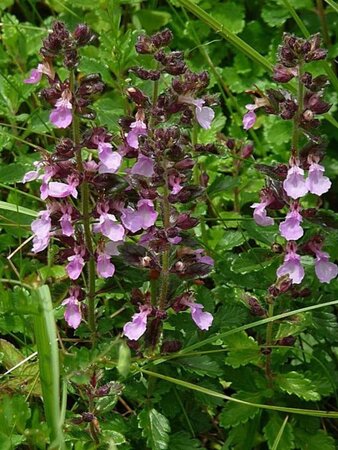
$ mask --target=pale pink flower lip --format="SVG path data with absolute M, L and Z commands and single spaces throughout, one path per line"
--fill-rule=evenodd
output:
M 304 178 L 304 170 L 297 165 L 293 165 L 288 171 L 287 177 L 284 181 L 283 184 L 284 189 L 289 197 L 296 199 L 302 197 L 307 194 L 308 188 L 306 182 Z
M 258 107 L 254 104 L 249 104 L 245 106 L 248 111 L 243 117 L 243 129 L 246 130 L 247 130 L 253 127 L 256 122 L 257 117 L 254 111 Z
M 215 113 L 212 108 L 203 105 L 205 104 L 205 100 L 201 99 L 195 99 L 189 96 L 180 95 L 178 98 L 178 102 L 189 104 L 195 106 L 195 111 L 196 119 L 200 126 L 205 129 L 209 129 L 213 120 L 215 116 Z
M 69 263 L 66 267 L 67 272 L 70 279 L 74 280 L 78 279 L 81 274 L 83 268 L 85 264 L 83 257 L 83 251 L 76 249 L 75 250 L 75 254 L 69 257 L 68 258 Z
M 184 300 L 181 302 L 190 308 L 191 316 L 196 325 L 202 330 L 208 330 L 212 324 L 213 320 L 213 317 L 211 313 L 203 311 L 204 307 L 202 304 L 197 303 L 188 301 L 189 300 Z
M 306 180 L 306 185 L 309 192 L 316 195 L 320 196 L 325 193 L 330 189 L 332 183 L 328 177 L 324 176 L 325 169 L 323 166 L 313 162 L 309 168 L 309 174 Z
M 48 247 L 50 239 L 51 223 L 50 212 L 48 209 L 40 212 L 37 219 L 34 220 L 31 225 L 31 229 L 34 234 L 32 252 L 37 253 L 42 251 Z
M 99 220 L 99 223 L 93 226 L 93 231 L 96 233 L 100 233 L 107 237 L 114 242 L 122 241 L 124 239 L 125 231 L 122 225 L 118 223 L 115 216 L 106 212 L 102 211 L 101 212 Z
M 112 144 L 104 142 L 100 142 L 98 145 L 98 151 L 100 163 L 99 166 L 99 174 L 110 173 L 116 173 L 119 168 L 120 168 L 122 160 L 122 156 L 117 152 L 112 150 Z
M 270 226 L 274 224 L 274 219 L 268 216 L 267 215 L 266 207 L 271 203 L 268 201 L 263 201 L 259 203 L 255 203 L 251 205 L 251 208 L 254 208 L 253 216 L 256 223 L 261 226 Z
M 280 223 L 279 228 L 281 234 L 286 240 L 291 241 L 295 241 L 299 239 L 303 236 L 304 232 L 301 226 L 302 218 L 301 214 L 299 212 L 299 206 L 292 206 L 286 217 L 285 221 Z
M 152 201 L 147 199 L 141 199 L 137 204 L 137 210 L 133 210 L 133 209 L 129 207 L 122 210 L 121 220 L 125 228 L 134 233 L 142 229 L 146 230 L 148 228 L 154 225 L 156 221 L 158 214 L 154 209 L 154 205 Z
M 330 283 L 332 279 L 336 278 L 338 274 L 338 266 L 335 264 L 329 261 L 329 254 L 321 251 L 317 251 L 316 253 L 315 272 L 318 278 L 321 283 Z
M 147 127 L 143 120 L 136 120 L 135 122 L 131 123 L 130 127 L 130 131 L 128 132 L 126 136 L 126 140 L 129 146 L 133 148 L 138 149 L 139 147 L 139 143 L 138 139 L 140 135 L 141 136 L 147 135 Z
M 98 254 L 97 259 L 97 263 L 96 267 L 98 275 L 103 278 L 107 278 L 112 277 L 115 272 L 115 268 L 114 264 L 111 263 L 109 254 L 103 252 Z
M 51 122 L 58 128 L 67 128 L 72 122 L 72 111 L 71 94 L 69 90 L 62 91 L 62 93 L 60 98 L 55 102 L 55 107 L 50 114 L 49 118 Z
M 80 302 L 79 302 L 77 297 L 78 293 L 78 289 L 72 289 L 72 287 L 69 291 L 70 296 L 63 301 L 61 305 L 66 306 L 66 311 L 65 309 L 64 317 L 68 325 L 73 329 L 77 329 L 80 324 L 82 319 L 81 308 Z
M 147 321 L 148 317 L 152 310 L 149 306 L 140 306 L 140 312 L 133 315 L 131 321 L 126 323 L 123 328 L 123 333 L 128 339 L 133 340 L 137 340 L 145 333 L 147 325 Z
M 276 273 L 278 277 L 282 277 L 284 275 L 288 275 L 294 284 L 300 284 L 303 279 L 305 274 L 304 269 L 301 264 L 300 257 L 296 252 L 296 244 L 292 244 L 288 246 L 287 252 L 285 256 L 283 264 L 278 268 Z
M 138 175 L 151 178 L 155 173 L 154 168 L 154 163 L 152 159 L 142 154 L 140 154 L 137 161 L 131 169 L 130 173 L 134 175 Z

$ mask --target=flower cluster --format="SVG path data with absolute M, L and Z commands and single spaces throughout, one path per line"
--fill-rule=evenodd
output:
M 191 153 L 194 149 L 188 130 L 197 123 L 204 128 L 210 127 L 215 112 L 211 108 L 214 98 L 199 95 L 208 85 L 209 78 L 207 72 L 193 73 L 188 69 L 181 52 L 165 50 L 173 36 L 168 29 L 151 36 L 140 36 L 136 44 L 137 53 L 153 55 L 156 65 L 156 71 L 135 67 L 130 70 L 136 77 L 156 83 L 152 100 L 139 87 L 129 87 L 126 95 L 134 104 L 134 115 L 120 118 L 121 136 L 116 148 L 108 129 L 98 126 L 92 127 L 85 120 L 79 127 L 80 119 L 94 119 L 95 113 L 90 107 L 96 95 L 103 91 L 104 86 L 98 73 L 77 78 L 78 48 L 94 41 L 94 36 L 85 25 L 78 25 L 73 33 L 69 32 L 62 23 L 56 22 L 51 33 L 44 41 L 41 53 L 43 60 L 24 82 L 39 83 L 44 75 L 50 86 L 41 90 L 40 96 L 53 107 L 49 118 L 56 128 L 66 128 L 67 136 L 58 141 L 52 154 L 44 152 L 41 160 L 35 164 L 35 169 L 25 175 L 23 182 L 41 180 L 40 194 L 47 207 L 32 224 L 34 253 L 47 249 L 51 238 L 59 242 L 59 259 L 66 262 L 66 271 L 73 283 L 69 290 L 69 297 L 63 301 L 66 321 L 70 327 L 77 328 L 81 321 L 81 301 L 86 297 L 80 283 L 84 267 L 88 265 L 88 300 L 94 301 L 95 282 L 92 278 L 93 266 L 100 278 L 112 277 L 116 271 L 111 257 L 121 256 L 126 263 L 148 270 L 150 280 L 159 279 L 159 287 L 151 301 L 148 293 L 143 294 L 139 291 L 135 301 L 138 311 L 124 327 L 124 335 L 135 341 L 148 330 L 148 342 L 156 344 L 161 324 L 169 308 L 175 311 L 189 308 L 193 319 L 201 330 L 209 329 L 213 316 L 202 311 L 203 306 L 194 302 L 194 293 L 173 295 L 171 278 L 178 277 L 184 279 L 204 277 L 211 270 L 213 263 L 187 234 L 199 221 L 184 210 L 184 205 L 189 203 L 189 212 L 195 199 L 203 193 L 203 186 L 196 186 L 191 182 L 194 163 Z M 64 66 L 69 70 L 69 78 L 61 80 L 57 73 L 56 60 L 61 57 Z M 168 75 L 172 77 L 171 85 L 158 95 L 157 89 L 163 75 L 168 81 Z M 132 166 L 119 175 L 124 165 L 123 160 L 133 159 Z M 208 151 L 208 146 L 199 146 L 197 151 Z
M 319 121 L 315 116 L 325 113 L 330 109 L 330 105 L 323 100 L 323 91 L 328 79 L 322 75 L 314 78 L 310 73 L 304 71 L 304 65 L 308 62 L 324 59 L 326 55 L 326 51 L 320 47 L 320 39 L 318 35 L 313 36 L 306 40 L 285 34 L 283 44 L 279 49 L 278 63 L 274 69 L 274 81 L 281 83 L 285 83 L 296 77 L 299 82 L 298 92 L 296 97 L 290 92 L 284 89 L 275 90 L 269 89 L 266 94 L 260 91 L 254 91 L 255 103 L 247 106 L 248 112 L 243 119 L 243 129 L 249 129 L 254 125 L 256 118 L 254 111 L 258 108 L 263 107 L 267 113 L 277 115 L 284 120 L 293 120 L 294 133 L 293 131 L 291 154 L 288 166 L 282 165 L 268 168 L 270 179 L 269 183 L 261 192 L 261 202 L 252 204 L 254 220 L 259 226 L 269 226 L 274 224 L 274 219 L 268 215 L 267 209 L 274 210 L 282 209 L 286 204 L 290 208 L 284 220 L 280 222 L 279 229 L 280 235 L 287 241 L 286 252 L 283 265 L 276 271 L 279 278 L 287 274 L 294 284 L 300 284 L 304 277 L 304 270 L 301 264 L 301 258 L 297 251 L 297 241 L 303 237 L 304 233 L 302 226 L 303 219 L 309 215 L 306 209 L 302 209 L 301 199 L 309 193 L 318 196 L 325 194 L 331 188 L 331 182 L 328 177 L 324 175 L 325 169 L 320 163 L 324 155 L 324 147 L 321 137 L 315 135 L 313 129 L 318 127 Z M 328 261 L 329 257 L 327 253 L 321 251 L 322 241 L 320 246 L 312 245 L 311 250 L 315 257 L 315 272 L 320 282 L 328 283 L 337 276 L 338 269 L 336 265 Z M 308 140 L 302 148 L 298 149 L 299 139 Z M 314 215 L 316 210 L 310 210 L 310 216 Z

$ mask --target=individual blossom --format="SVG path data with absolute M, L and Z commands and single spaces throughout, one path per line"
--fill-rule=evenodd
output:
M 53 70 L 52 66 L 46 61 L 41 64 L 38 64 L 37 68 L 36 69 L 32 69 L 29 78 L 25 79 L 23 83 L 30 84 L 34 84 L 39 83 L 41 79 L 43 74 L 47 75 L 49 78 L 54 79 L 55 75 L 54 68 Z
M 214 266 L 214 261 L 210 256 L 206 255 L 204 249 L 198 249 L 194 251 L 194 252 L 196 256 L 197 262 L 212 266 Z
M 299 206 L 297 202 L 295 202 L 286 216 L 286 220 L 280 223 L 279 228 L 281 234 L 286 240 L 291 241 L 295 241 L 299 239 L 303 236 L 304 232 L 300 224 L 301 224 L 302 220 L 302 216 L 299 211 Z
M 244 130 L 248 130 L 253 127 L 256 122 L 257 118 L 255 111 L 257 108 L 258 107 L 254 104 L 249 104 L 244 107 L 249 111 L 243 116 L 243 126 Z
M 74 250 L 74 255 L 71 256 L 67 258 L 69 262 L 67 266 L 66 265 L 66 270 L 70 279 L 74 280 L 78 279 L 81 274 L 83 268 L 85 264 L 84 257 L 83 259 L 84 253 L 85 253 L 83 249 L 77 246 Z
M 203 311 L 204 307 L 202 304 L 196 303 L 192 301 L 187 300 L 183 299 L 182 303 L 190 308 L 191 315 L 192 319 L 198 327 L 202 330 L 208 330 L 212 324 L 213 320 L 213 317 L 211 313 Z
M 154 167 L 154 163 L 152 159 L 142 154 L 140 154 L 137 161 L 131 169 L 130 172 L 133 175 L 138 175 L 146 177 L 151 177 L 155 174 Z
M 117 152 L 112 150 L 112 144 L 105 142 L 100 142 L 98 145 L 98 154 L 100 162 L 99 167 L 99 174 L 110 173 L 115 173 L 120 168 L 122 160 L 122 156 Z
M 335 264 L 329 261 L 329 254 L 318 250 L 316 251 L 315 272 L 317 277 L 321 283 L 330 283 L 332 279 L 336 278 L 338 274 L 338 266 Z
M 147 135 L 147 127 L 143 120 L 137 119 L 136 121 L 130 124 L 130 130 L 126 135 L 126 140 L 129 146 L 133 148 L 138 149 L 139 147 L 139 139 L 138 141 L 139 136 L 142 136 Z
M 36 168 L 36 170 L 28 171 L 24 176 L 21 182 L 24 183 L 30 182 L 35 180 L 39 178 L 40 174 L 40 169 L 41 169 L 43 165 L 41 161 L 36 161 L 32 163 Z
M 195 111 L 196 119 L 200 126 L 205 129 L 209 129 L 214 118 L 215 114 L 212 108 L 203 105 L 205 104 L 205 100 L 201 99 L 194 99 L 189 96 L 179 96 L 178 100 L 180 103 L 184 103 L 189 104 L 195 106 Z
M 80 292 L 79 288 L 70 288 L 69 291 L 70 296 L 63 301 L 61 305 L 66 306 L 64 317 L 68 325 L 73 329 L 77 329 L 81 322 L 82 318 L 81 309 L 81 305 L 78 299 L 79 293 Z
M 168 177 L 168 183 L 171 189 L 171 193 L 174 195 L 178 194 L 183 188 L 183 186 L 179 183 L 181 182 L 181 178 L 180 177 L 173 174 Z
M 110 259 L 110 255 L 105 252 L 100 252 L 97 257 L 97 262 L 96 267 L 97 273 L 100 277 L 105 278 L 107 278 L 112 277 L 115 272 L 115 268 L 114 264 L 112 264 Z
M 74 234 L 74 228 L 72 224 L 72 216 L 71 216 L 73 208 L 70 204 L 64 204 L 66 205 L 61 205 L 61 209 L 62 215 L 59 221 L 61 226 L 62 234 L 66 236 L 73 236 Z
M 50 240 L 51 222 L 50 214 L 50 210 L 46 210 L 40 212 L 37 219 L 33 221 L 31 225 L 31 229 L 34 233 L 33 244 L 33 252 L 36 253 L 43 251 L 48 245 Z
M 304 170 L 300 168 L 297 164 L 293 164 L 289 170 L 286 178 L 283 183 L 283 187 L 289 197 L 296 199 L 300 198 L 307 194 L 308 190 L 307 184 L 304 178 Z
M 285 256 L 283 264 L 278 268 L 276 273 L 279 278 L 287 274 L 294 284 L 300 284 L 304 277 L 304 269 L 301 264 L 301 260 L 300 255 L 296 254 L 297 247 L 295 243 L 292 242 L 287 245 L 287 252 Z
M 72 120 L 72 105 L 71 101 L 72 97 L 71 90 L 65 89 L 62 93 L 60 98 L 56 101 L 55 106 L 49 117 L 50 121 L 58 128 L 67 128 L 71 124 Z
M 104 204 L 105 205 L 99 205 L 97 209 L 100 215 L 98 224 L 94 224 L 93 230 L 96 234 L 100 232 L 103 235 L 107 237 L 112 241 L 116 242 L 118 241 L 122 241 L 124 238 L 125 231 L 122 225 L 118 223 L 116 217 L 112 214 L 108 213 L 109 209 L 108 205 Z
M 147 306 L 148 305 L 144 305 L 139 308 L 140 312 L 133 315 L 132 320 L 124 325 L 123 329 L 123 333 L 128 339 L 133 340 L 137 340 L 145 333 L 147 325 L 147 320 L 149 315 L 152 311 L 151 307 Z
M 274 202 L 274 197 L 270 194 L 268 190 L 264 189 L 261 192 L 261 202 L 259 203 L 255 203 L 251 205 L 251 208 L 254 208 L 253 216 L 256 223 L 261 226 L 269 226 L 274 224 L 274 219 L 268 216 L 267 217 L 267 213 L 266 209 L 270 204 Z
M 321 165 L 315 162 L 312 162 L 309 168 L 309 172 L 308 177 L 306 180 L 306 186 L 309 192 L 316 195 L 320 196 L 325 193 L 329 190 L 332 184 L 328 177 L 324 176 L 325 168 Z
M 77 177 L 70 176 L 66 179 L 68 183 L 58 182 L 50 182 L 48 185 L 48 195 L 49 197 L 58 198 L 63 198 L 67 197 L 71 195 L 72 197 L 77 198 L 78 196 L 77 186 L 79 185 L 79 181 Z
M 152 201 L 147 199 L 141 199 L 137 204 L 137 209 L 135 210 L 129 207 L 123 209 L 121 219 L 123 224 L 125 228 L 134 233 L 142 229 L 145 230 L 154 225 L 156 221 L 158 214 L 154 209 L 154 205 Z

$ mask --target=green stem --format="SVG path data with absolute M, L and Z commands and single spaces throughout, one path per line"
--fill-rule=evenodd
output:
M 271 367 L 271 351 L 272 340 L 273 322 L 269 322 L 267 325 L 266 332 L 266 349 L 269 353 L 266 356 L 265 371 L 268 382 L 270 388 L 272 388 L 273 382 L 273 377 Z M 268 317 L 273 317 L 274 308 L 273 299 L 269 297 L 268 302 L 269 300 Z
M 94 346 L 96 338 L 95 306 L 95 264 L 91 228 L 90 201 L 90 194 L 88 182 L 84 179 L 81 186 L 82 216 L 84 230 L 85 242 L 89 254 L 88 269 L 88 290 L 87 294 L 88 302 L 88 321 L 90 329 L 92 333 L 92 342 Z M 76 155 L 77 166 L 79 173 L 84 174 L 84 168 L 81 151 L 80 142 L 80 126 L 79 117 L 73 112 L 72 130 L 73 132 L 73 141 L 77 150 Z M 72 93 L 74 92 L 75 82 L 75 74 L 72 72 L 70 86 Z
M 298 78 L 297 101 L 297 113 L 296 113 L 293 121 L 292 144 L 292 152 L 293 156 L 298 157 L 299 142 L 300 130 L 300 122 L 303 111 L 304 105 L 304 86 L 301 80 L 301 77 L 303 73 L 303 65 L 300 61 L 298 68 Z
M 321 25 L 322 29 L 323 38 L 326 46 L 330 47 L 331 44 L 330 39 L 327 22 L 324 8 L 323 1 L 321 0 L 316 0 L 317 7 L 317 11 Z

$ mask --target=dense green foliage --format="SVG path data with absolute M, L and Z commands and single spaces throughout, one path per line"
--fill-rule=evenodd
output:
M 331 82 L 325 98 L 333 105 L 322 120 L 321 131 L 328 143 L 324 164 L 333 188 L 323 196 L 319 221 L 304 223 L 304 229 L 310 233 L 321 231 L 325 236 L 325 249 L 334 261 L 338 259 L 338 161 L 336 155 L 338 122 L 334 119 L 337 87 L 333 63 L 337 55 L 338 6 L 334 1 L 310 0 L 228 0 L 173 1 L 103 0 L 21 0 L 0 1 L 1 32 L 0 53 L 0 252 L 0 321 L 0 450 L 57 448 L 82 449 L 131 449 L 174 450 L 207 449 L 333 450 L 337 447 L 338 327 L 336 315 L 338 300 L 338 280 L 322 285 L 315 276 L 311 258 L 303 257 L 307 276 L 300 288 L 279 296 L 273 310 L 261 317 L 253 316 L 247 300 L 253 296 L 267 309 L 267 290 L 276 280 L 276 270 L 283 260 L 277 246 L 285 243 L 278 233 L 278 224 L 268 229 L 260 228 L 253 221 L 250 205 L 258 200 L 260 190 L 264 185 L 264 173 L 257 171 L 256 164 L 288 163 L 292 124 L 276 117 L 261 114 L 253 130 L 245 132 L 242 127 L 242 117 L 251 98 L 244 91 L 257 86 L 261 89 L 273 86 L 271 71 L 284 30 L 300 35 L 320 32 L 329 51 L 328 63 L 313 63 L 311 69 L 315 74 L 327 73 Z M 129 348 L 121 334 L 122 327 L 135 311 L 129 301 L 132 288 L 149 289 L 148 273 L 117 260 L 115 276 L 107 281 L 96 280 L 98 342 L 91 348 L 89 327 L 84 323 L 74 332 L 64 323 L 61 303 L 67 294 L 68 282 L 63 263 L 55 259 L 55 247 L 49 247 L 47 256 L 31 254 L 30 223 L 42 208 L 38 183 L 20 184 L 23 176 L 39 158 L 38 150 L 50 150 L 61 131 L 53 128 L 48 120 L 49 110 L 37 95 L 35 87 L 23 82 L 30 70 L 38 65 L 41 42 L 56 17 L 72 29 L 80 22 L 87 23 L 99 36 L 100 46 L 83 48 L 80 69 L 83 74 L 99 72 L 106 85 L 105 93 L 95 102 L 96 124 L 106 126 L 112 133 L 119 134 L 118 118 L 131 111 L 124 92 L 131 82 L 144 86 L 127 71 L 140 62 L 134 46 L 140 32 L 152 33 L 168 26 L 176 37 L 170 48 L 184 51 L 191 70 L 208 70 L 211 77 L 210 89 L 220 99 L 211 130 L 198 130 L 197 143 L 218 142 L 222 154 L 198 156 L 198 177 L 205 172 L 209 178 L 208 188 L 192 214 L 201 220 L 196 230 L 196 238 L 216 262 L 213 272 L 194 286 L 197 301 L 214 314 L 214 323 L 208 332 L 198 331 L 187 313 L 170 316 L 164 326 L 165 340 L 180 340 L 183 349 L 173 353 L 146 352 L 141 355 Z M 254 143 L 253 156 L 244 160 L 224 145 L 228 137 Z M 284 345 L 283 338 L 295 337 L 294 345 Z M 101 387 L 109 389 L 107 395 L 96 394 Z M 266 351 L 267 329 L 272 352 Z M 305 206 L 316 206 L 312 197 Z M 298 295 L 305 287 L 310 295 Z

